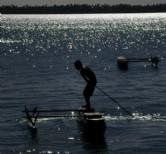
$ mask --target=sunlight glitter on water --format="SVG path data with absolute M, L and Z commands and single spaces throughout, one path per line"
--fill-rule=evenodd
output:
M 0 22 L 0 31 L 2 34 L 0 39 L 1 57 L 1 70 L 0 77 L 1 83 L 0 94 L 1 104 L 0 102 L 1 119 L 0 132 L 1 130 L 0 152 L 9 153 L 15 148 L 23 153 L 27 149 L 46 152 L 50 151 L 57 153 L 64 154 L 66 150 L 72 153 L 108 153 L 115 154 L 123 152 L 124 154 L 133 153 L 137 151 L 141 154 L 154 153 L 159 150 L 164 154 L 166 150 L 165 147 L 165 127 L 166 117 L 164 116 L 166 112 L 165 97 L 166 85 L 165 80 L 166 76 L 165 69 L 166 63 L 164 58 L 158 69 L 154 69 L 148 66 L 144 69 L 144 64 L 131 64 L 130 68 L 126 73 L 119 70 L 116 64 L 116 60 L 117 56 L 122 55 L 126 57 L 149 57 L 153 55 L 160 55 L 165 58 L 166 40 L 166 14 L 93 14 L 91 15 L 4 15 Z M 74 68 L 73 63 L 76 59 L 80 59 L 83 63 L 93 69 L 97 77 L 99 86 L 111 96 L 116 98 L 126 109 L 133 112 L 134 117 L 127 116 L 115 105 L 98 91 L 96 90 L 92 100 L 92 104 L 96 110 L 106 113 L 106 134 L 103 140 L 104 148 L 100 145 L 95 147 L 82 133 L 77 124 L 77 118 L 67 118 L 60 117 L 39 119 L 37 126 L 39 130 L 35 141 L 31 136 L 25 122 L 19 122 L 14 119 L 19 119 L 22 115 L 21 111 L 24 105 L 35 106 L 43 108 L 49 108 L 56 107 L 57 109 L 79 107 L 84 104 L 84 99 L 82 93 L 85 83 Z
M 108 121 L 120 121 L 118 120 L 122 121 L 131 120 L 148 121 L 160 121 L 158 122 L 166 121 L 166 116 L 162 116 L 159 114 L 157 113 L 156 115 L 155 113 L 151 115 L 151 114 L 144 115 L 141 113 L 132 113 L 133 117 L 129 116 L 121 116 L 123 115 L 119 116 L 114 116 L 108 115 L 104 116 L 105 120 Z

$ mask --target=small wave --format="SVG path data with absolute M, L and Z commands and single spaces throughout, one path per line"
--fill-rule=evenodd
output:
M 16 40 L 9 40 L 11 39 L 8 40 L 0 39 L 0 43 L 6 44 L 13 43 L 20 43 L 22 41 Z
M 108 115 L 104 116 L 105 120 L 108 121 L 120 121 L 133 120 L 148 121 L 162 121 L 166 122 L 166 116 L 161 116 L 161 115 L 157 113 L 144 115 L 141 113 L 132 113 L 133 117 L 129 116 L 121 116 L 123 115 L 118 116 L 114 116 Z
M 133 117 L 132 117 L 128 115 L 125 116 L 125 115 L 114 116 L 110 115 L 109 114 L 104 116 L 104 119 L 107 121 L 129 121 L 127 120 L 133 121 L 131 120 L 136 121 L 134 120 L 141 121 L 151 121 L 166 122 L 166 116 L 161 116 L 161 115 L 157 113 L 144 115 L 141 113 L 132 113 Z M 52 115 L 54 116 L 39 117 L 37 121 L 39 122 L 37 123 L 41 123 L 45 121 L 59 120 L 63 120 L 67 119 L 72 120 L 78 120 L 78 117 L 74 115 L 65 115 L 67 116 L 59 115 L 60 116 L 56 115 Z M 23 120 L 19 120 L 20 123 L 25 123 L 27 121 L 26 118 L 21 119 Z
M 53 115 L 51 116 L 45 116 L 39 117 L 41 116 L 38 117 L 37 122 L 40 123 L 47 121 L 58 120 L 66 120 L 64 119 L 74 120 L 78 119 L 78 117 L 74 115 L 73 116 L 71 115 L 72 116 L 68 115 L 64 116 L 66 115 L 62 116 L 64 115 Z M 28 120 L 24 117 L 21 119 L 16 121 L 19 121 L 21 123 L 26 123 L 27 121 Z

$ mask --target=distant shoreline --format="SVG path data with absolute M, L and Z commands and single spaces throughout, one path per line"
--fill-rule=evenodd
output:
M 106 5 L 66 5 L 42 6 L 24 6 L 20 7 L 16 6 L 0 6 L 0 13 L 3 14 L 82 14 L 101 13 L 153 13 L 166 12 L 166 4 L 150 5 L 140 6 L 142 5 L 131 5 L 121 4 L 119 5 L 112 5 L 114 6 Z

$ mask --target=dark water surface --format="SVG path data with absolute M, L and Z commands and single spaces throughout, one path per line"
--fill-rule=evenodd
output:
M 0 153 L 5 154 L 12 153 L 25 154 L 23 153 L 60 154 L 166 154 L 166 68 L 165 56 L 166 44 L 166 13 L 161 14 L 106 14 L 78 15 L 4 15 L 0 16 L 0 117 Z M 105 113 L 106 125 L 106 130 L 105 135 L 100 141 L 90 138 L 79 129 L 76 119 L 66 118 L 43 118 L 38 120 L 38 132 L 36 136 L 32 135 L 25 122 L 22 118 L 24 114 L 21 112 L 24 108 L 25 104 L 32 108 L 37 106 L 41 109 L 48 109 L 52 108 L 57 109 L 78 109 L 84 102 L 82 93 L 85 83 L 73 66 L 73 62 L 77 59 L 79 59 L 85 64 L 90 66 L 96 74 L 98 81 L 98 86 L 115 99 L 128 110 L 134 114 L 134 119 L 129 116 L 109 99 L 96 89 L 95 93 L 92 99 L 92 104 L 97 110 Z M 158 56 L 162 59 L 158 69 L 152 67 L 147 63 L 131 63 L 127 72 L 120 71 L 116 64 L 116 58 L 120 55 L 131 57 L 145 57 Z

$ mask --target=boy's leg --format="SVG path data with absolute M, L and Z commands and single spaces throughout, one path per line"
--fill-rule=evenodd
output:
M 90 100 L 90 96 L 85 96 L 86 105 L 86 109 L 91 109 Z

